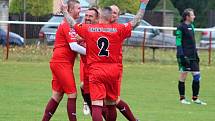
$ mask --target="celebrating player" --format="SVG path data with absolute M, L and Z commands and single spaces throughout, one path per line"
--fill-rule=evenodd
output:
M 86 61 L 86 56 L 82 55 L 81 54 L 80 65 L 80 78 L 82 83 L 81 88 L 81 92 L 84 100 L 84 104 L 83 111 L 85 115 L 89 114 L 90 112 L 89 106 L 91 106 L 90 94 L 89 89 L 89 76 L 88 67 Z M 84 21 L 85 24 L 94 24 L 98 23 L 99 15 L 99 13 L 97 9 L 95 8 L 89 8 L 86 12 L 85 14 Z M 85 41 L 84 43 L 82 42 L 85 46 Z
M 190 9 L 185 9 L 182 15 L 182 23 L 177 27 L 176 36 L 177 55 L 177 59 L 179 67 L 180 74 L 179 78 L 178 87 L 180 98 L 180 102 L 183 104 L 192 104 L 187 100 L 185 98 L 185 82 L 188 72 L 191 72 L 193 77 L 192 88 L 193 93 L 192 100 L 195 103 L 199 104 L 206 105 L 206 103 L 202 101 L 198 98 L 200 86 L 200 78 L 201 80 L 199 65 L 199 57 L 197 52 L 195 39 L 194 32 L 194 27 L 192 23 L 194 22 L 195 17 L 193 9 L 188 8 Z
M 111 12 L 106 9 L 102 11 L 100 24 L 97 24 L 100 26 L 104 24 L 106 27 L 102 28 L 96 28 L 96 27 L 91 29 L 92 26 L 88 25 L 81 24 L 75 27 L 76 30 L 78 34 L 79 34 L 84 38 L 86 38 L 87 46 L 87 63 L 90 65 L 90 64 L 89 60 L 93 58 L 96 59 L 100 60 L 100 58 L 98 58 L 94 57 L 96 51 L 90 51 L 94 49 L 93 48 L 88 46 L 89 43 L 96 40 L 96 38 L 93 37 L 94 34 L 98 32 L 108 31 L 110 35 L 109 36 L 114 35 L 114 32 L 118 33 L 118 29 L 122 29 L 117 27 L 120 27 L 117 25 L 121 25 L 123 24 L 112 23 L 114 24 L 108 26 L 107 24 L 111 23 L 111 20 L 108 19 L 109 12 Z M 120 55 L 121 50 L 122 42 L 121 40 L 123 40 L 126 38 L 130 36 L 131 32 L 131 28 L 136 26 L 137 24 L 143 16 L 143 15 L 145 11 L 146 4 L 148 3 L 148 0 L 146 1 L 142 0 L 144 1 L 141 1 L 141 5 L 140 9 L 138 13 L 135 17 L 134 20 L 124 25 L 124 32 L 120 32 L 124 34 L 124 38 L 124 39 L 121 38 L 120 39 L 120 35 L 117 36 L 119 36 L 118 40 L 115 35 L 115 39 L 120 41 L 121 43 L 118 43 L 120 48 L 116 48 L 120 50 L 119 51 L 115 51 Z M 103 108 L 98 106 L 103 106 L 103 99 L 107 98 L 108 96 L 107 94 L 106 97 L 103 95 L 100 97 L 98 97 L 99 94 L 96 93 L 100 93 L 101 94 L 105 92 L 100 91 L 91 91 L 92 87 L 91 89 L 90 87 L 90 93 L 91 95 L 93 108 L 92 110 L 93 112 L 93 120 L 96 116 L 95 114 L 94 116 L 94 111 L 98 113 L 96 114 L 100 114 L 101 112 L 101 108 Z M 102 56 L 108 56 L 109 58 L 108 50 L 107 50 L 109 47 L 109 39 L 101 37 L 103 36 L 107 36 L 105 33 L 98 33 L 102 35 L 100 35 L 100 39 L 98 38 L 97 37 L 97 45 L 100 49 L 100 51 L 99 55 Z M 90 82 L 90 86 L 94 87 L 94 86 L 100 89 L 102 89 L 101 87 L 99 88 L 99 85 L 96 85 L 91 82 L 94 82 L 96 80 L 100 80 L 100 81 L 104 78 L 96 78 L 95 79 L 96 75 L 90 74 Z M 121 70 L 119 66 L 119 62 L 121 65 L 122 57 L 120 56 L 117 59 L 118 69 Z M 112 114 L 116 114 L 114 112 L 114 108 L 110 106 L 107 106 Z M 74 26 L 75 22 L 74 20 L 70 19 L 70 25 L 73 26 Z M 117 85 L 117 99 L 118 97 L 118 82 L 119 78 L 116 80 L 117 84 L 115 86 Z M 93 57 L 89 56 L 90 54 L 88 53 L 92 52 L 93 55 L 94 53 Z M 102 76 L 106 77 L 106 81 L 101 81 L 104 82 L 105 82 L 109 79 L 105 76 L 104 75 Z M 112 97 L 111 101 L 109 102 L 112 102 L 115 98 Z M 100 115 L 98 115 L 97 118 L 101 119 Z M 114 26 L 112 25 L 114 25 L 118 26 L 115 28 L 113 28 Z M 116 115 L 109 115 L 111 114 L 108 115 L 114 117 Z M 69 16 L 65 13 L 64 14 L 65 16 Z M 108 92 L 106 89 L 109 89 L 107 88 L 104 89 L 104 90 Z M 93 68 L 95 66 L 91 66 L 88 68 L 92 67 Z M 97 94 L 97 97 L 96 96 L 94 97 L 95 94 Z M 110 44 L 110 45 L 114 45 L 115 44 Z M 101 98 L 100 101 L 98 98 Z M 105 28 L 107 27 L 111 27 L 109 28 Z M 110 80 L 107 82 L 111 82 Z M 95 105 L 97 106 L 99 107 L 95 107 Z M 119 75 L 121 72 L 120 70 Z M 112 118 L 112 119 L 113 120 L 115 118 Z M 110 41 L 112 39 L 111 37 Z M 95 77 L 93 78 L 91 78 L 91 77 Z M 104 85 L 103 89 L 105 87 Z M 90 33 L 92 34 L 87 34 Z M 91 92 L 93 93 L 92 95 Z M 132 119 L 135 120 L 137 119 Z M 102 17 L 103 15 L 103 19 Z M 91 37 L 92 35 L 92 39 Z
M 42 121 L 49 121 L 55 112 L 60 102 L 63 97 L 64 93 L 66 93 L 68 98 L 67 103 L 67 108 L 68 116 L 70 121 L 76 121 L 76 98 L 77 94 L 74 76 L 73 73 L 73 68 L 76 55 L 76 51 L 77 52 L 84 55 L 86 54 L 86 49 L 83 47 L 77 44 L 75 36 L 76 34 L 74 30 L 70 28 L 70 26 L 66 20 L 64 19 L 60 25 L 59 26 L 56 33 L 56 40 L 54 44 L 53 54 L 50 62 L 50 66 L 52 73 L 53 78 L 52 81 L 52 96 L 47 105 L 44 114 Z M 80 8 L 80 3 L 77 1 L 75 1 L 70 0 L 67 2 L 68 6 L 68 11 L 69 15 L 73 17 L 75 19 L 79 18 Z
M 116 102 L 116 106 L 123 115 L 130 121 L 135 121 L 137 120 L 134 116 L 129 106 L 126 102 L 121 99 L 120 98 L 121 83 L 122 79 L 123 70 L 122 59 L 123 58 L 122 55 L 123 57 L 122 52 L 122 47 L 121 45 L 120 52 L 120 58 L 121 60 L 119 64 L 120 68 L 120 77 L 118 81 L 118 98 Z M 113 5 L 111 6 L 112 12 L 112 18 L 111 22 L 114 23 L 116 23 L 119 17 L 120 11 L 118 7 L 119 6 Z

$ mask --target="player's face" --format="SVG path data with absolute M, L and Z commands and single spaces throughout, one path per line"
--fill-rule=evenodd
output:
M 119 17 L 119 8 L 115 6 L 111 6 L 112 12 L 112 17 L 111 22 L 113 23 L 117 22 L 117 21 Z
M 75 19 L 79 18 L 79 14 L 81 10 L 80 5 L 81 4 L 76 3 L 74 6 L 74 7 L 71 11 L 70 13 L 74 19 Z
M 191 22 L 193 22 L 195 18 L 194 12 L 192 11 L 190 11 L 190 15 L 188 16 L 188 20 Z
M 96 12 L 93 10 L 88 10 L 87 12 L 86 10 L 85 17 L 85 23 L 88 24 L 93 24 L 97 23 L 98 19 L 97 15 L 96 17 Z

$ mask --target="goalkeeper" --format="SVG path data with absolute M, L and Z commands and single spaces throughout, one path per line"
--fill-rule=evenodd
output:
M 187 8 L 189 9 L 185 9 L 182 15 L 182 21 L 178 27 L 177 26 L 176 35 L 177 57 L 177 59 L 179 67 L 180 74 L 179 78 L 178 87 L 180 98 L 180 102 L 183 104 L 191 104 L 191 102 L 185 99 L 185 82 L 188 72 L 191 72 L 193 77 L 192 86 L 192 93 L 193 91 L 192 98 L 192 102 L 197 104 L 206 105 L 206 103 L 200 100 L 198 96 L 199 96 L 200 83 L 201 75 L 200 77 L 199 61 L 199 57 L 197 52 L 195 39 L 194 32 L 194 27 L 192 23 L 194 22 L 195 17 L 193 9 Z

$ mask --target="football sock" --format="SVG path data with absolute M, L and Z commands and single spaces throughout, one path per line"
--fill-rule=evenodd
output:
M 59 104 L 60 103 L 58 103 L 52 98 L 51 98 L 48 103 L 45 110 L 42 121 L 49 121 L 55 112 Z
M 89 105 L 91 116 L 92 114 L 92 107 L 90 95 L 88 92 L 87 94 L 83 94 L 83 99 L 84 97 L 85 102 L 87 102 L 88 107 Z
M 67 103 L 67 110 L 68 116 L 70 121 L 77 121 L 76 116 L 76 98 L 68 98 Z
M 199 86 L 199 81 L 193 81 L 192 86 L 193 96 L 193 100 L 197 99 L 199 92 L 200 84 Z
M 132 112 L 131 111 L 129 107 L 124 101 L 120 100 L 118 104 L 116 106 L 123 115 L 130 121 L 136 121 L 135 117 L 134 117 Z
M 102 116 L 102 106 L 98 106 L 92 105 L 92 121 L 103 121 Z
M 91 107 L 92 103 L 91 105 L 91 101 L 90 94 L 88 93 L 86 94 L 84 94 L 83 97 L 85 101 L 86 103 L 87 101 L 88 106 Z
M 85 100 L 84 91 L 84 89 L 80 87 L 81 91 L 81 94 L 84 100 L 84 102 L 88 102 Z
M 185 82 L 183 82 L 179 81 L 178 84 L 178 88 L 180 97 L 180 101 L 181 100 L 185 98 Z
M 106 105 L 105 104 L 102 108 L 102 115 L 105 120 L 107 119 L 108 110 Z
M 116 121 L 117 116 L 116 107 L 115 105 L 108 105 L 106 106 L 108 111 L 107 116 L 107 117 L 106 121 Z

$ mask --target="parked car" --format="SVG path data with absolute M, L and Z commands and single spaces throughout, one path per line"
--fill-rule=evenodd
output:
M 145 45 L 156 45 L 171 46 L 175 46 L 175 36 L 168 34 L 166 34 L 159 31 L 161 30 L 155 29 L 147 29 L 146 32 L 146 38 Z M 145 20 L 141 20 L 140 24 L 133 30 L 132 29 L 132 34 L 130 38 L 128 38 L 125 42 L 125 44 L 132 45 L 141 45 L 143 41 L 144 35 L 144 29 L 146 29 L 142 26 L 153 26 L 146 21 Z M 123 14 L 125 15 L 120 15 L 118 22 L 121 23 L 126 23 L 130 21 L 134 18 L 135 15 L 127 13 Z
M 58 26 L 62 20 L 63 20 L 64 16 L 63 18 L 63 15 L 54 15 L 47 21 L 50 22 L 54 22 L 59 23 L 59 24 L 49 24 L 45 25 L 40 29 L 39 34 L 39 38 L 40 42 L 43 42 L 49 45 L 53 45 L 55 40 L 55 37 Z M 83 18 L 83 15 L 81 14 L 82 16 L 76 21 L 80 22 Z
M 200 45 L 198 46 L 203 47 L 204 47 L 208 48 L 210 43 L 209 39 L 210 41 L 210 31 L 204 31 L 201 33 L 202 37 L 201 35 Z M 214 47 L 215 49 L 215 31 L 212 31 L 211 35 L 212 41 L 211 43 L 213 44 L 211 45 L 213 49 Z M 215 29 L 215 27 L 212 27 L 212 29 Z
M 9 44 L 12 45 L 23 46 L 24 44 L 24 38 L 17 34 L 12 32 L 9 32 Z M 1 43 L 4 47 L 6 45 L 7 41 L 7 32 L 1 28 L 0 29 L 0 45 Z
M 147 29 L 146 34 L 146 45 L 162 45 L 175 46 L 175 36 L 162 33 L 157 29 Z M 144 29 L 146 29 L 142 26 L 153 26 L 144 20 L 141 20 L 139 27 L 138 25 L 133 31 L 132 29 L 132 34 L 130 38 L 128 38 L 125 42 L 125 44 L 132 45 L 141 45 L 141 44 L 143 41 L 144 33 Z M 39 37 L 43 39 L 48 45 L 53 45 L 53 44 L 55 40 L 55 35 L 58 25 L 44 25 L 41 29 L 39 35 Z M 135 15 L 126 13 L 127 14 L 121 15 L 119 17 L 118 22 L 121 23 L 126 23 L 130 21 L 135 17 L 133 16 Z M 48 22 L 60 22 L 63 20 L 63 16 L 61 15 L 56 15 L 52 17 Z M 83 19 L 84 15 L 85 14 L 81 14 L 81 16 L 79 20 L 78 20 L 79 22 Z

